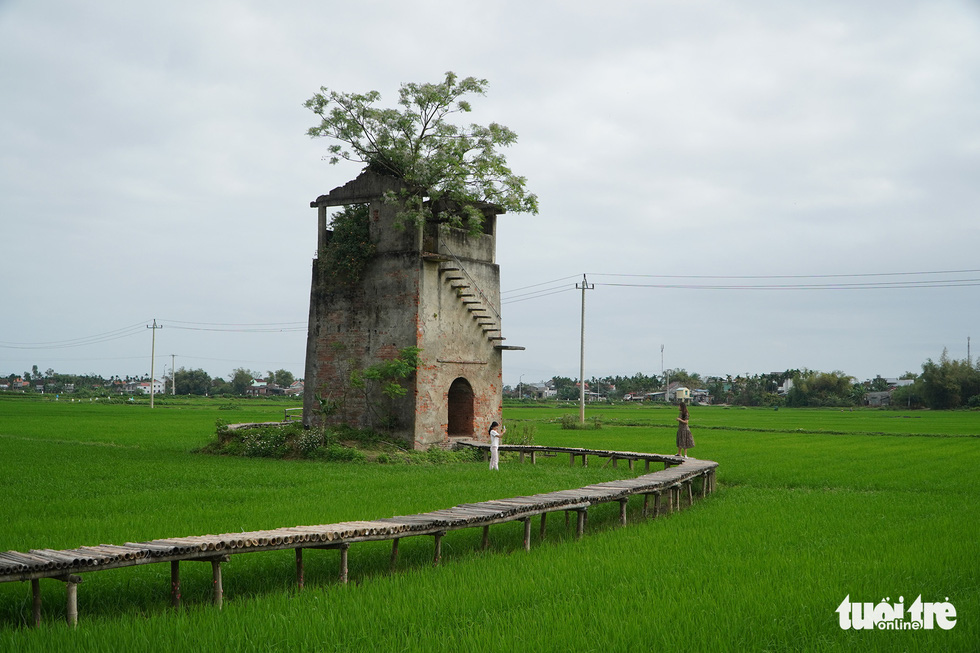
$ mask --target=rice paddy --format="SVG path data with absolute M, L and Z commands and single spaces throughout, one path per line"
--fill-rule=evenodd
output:
M 629 526 L 618 527 L 618 505 L 591 508 L 587 535 L 579 541 L 555 519 L 544 542 L 534 533 L 531 552 L 523 552 L 521 523 L 493 527 L 489 552 L 480 551 L 480 529 L 451 533 L 443 540 L 443 564 L 433 568 L 431 537 L 403 540 L 396 573 L 389 573 L 389 544 L 354 545 L 350 551 L 351 584 L 336 583 L 337 551 L 311 551 L 306 560 L 306 589 L 296 592 L 292 551 L 235 556 L 225 566 L 225 605 L 221 612 L 210 606 L 210 566 L 188 564 L 183 572 L 184 608 L 169 608 L 169 569 L 164 564 L 87 574 L 79 589 L 79 627 L 70 630 L 64 623 L 64 585 L 42 580 L 44 612 L 41 628 L 25 628 L 31 607 L 29 583 L 0 584 L 0 650 L 39 651 L 179 650 L 208 647 L 218 650 L 649 650 L 973 650 L 980 639 L 980 512 L 976 500 L 980 486 L 980 413 L 694 408 L 690 420 L 697 444 L 691 455 L 720 462 L 717 493 L 679 513 L 642 522 L 639 503 L 629 503 Z M 248 401 L 230 414 L 204 402 L 156 407 L 0 400 L 0 485 L 6 499 L 0 509 L 0 549 L 58 548 L 410 514 L 470 502 L 568 488 L 629 475 L 624 466 L 569 467 L 567 457 L 543 458 L 534 466 L 504 457 L 499 475 L 474 462 L 424 466 L 313 462 L 217 457 L 191 453 L 211 439 L 216 421 L 266 421 L 280 417 L 282 406 Z M 507 425 L 532 424 L 539 444 L 672 453 L 675 410 L 627 406 L 588 410 L 603 424 L 600 430 L 561 430 L 559 417 L 577 408 L 505 407 Z M 924 601 L 949 601 L 957 610 L 957 623 L 951 630 L 841 630 L 835 610 L 847 595 L 856 603 L 919 597 Z

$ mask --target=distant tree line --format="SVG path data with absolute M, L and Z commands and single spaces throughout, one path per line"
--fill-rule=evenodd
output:
M 185 395 L 213 396 L 218 395 L 245 395 L 255 379 L 262 378 L 271 385 L 287 388 L 296 380 L 293 374 L 287 370 L 269 371 L 264 375 L 245 368 L 235 368 L 227 381 L 221 377 L 212 377 L 202 369 L 188 369 L 181 367 L 174 374 L 157 377 L 164 382 L 165 392 Z M 91 396 L 117 392 L 129 383 L 149 382 L 149 376 L 112 376 L 107 378 L 94 374 L 62 374 L 49 369 L 42 373 L 35 364 L 30 371 L 20 375 L 10 374 L 5 377 L 8 389 L 29 392 L 41 391 L 50 394 L 73 393 L 83 396 Z M 23 387 L 15 388 L 15 383 L 19 378 L 24 381 Z
M 980 408 L 980 361 L 953 360 L 945 349 L 937 362 L 929 358 L 922 366 L 922 373 L 907 372 L 899 378 L 913 383 L 896 387 L 880 376 L 861 382 L 841 371 L 824 372 L 805 369 L 793 369 L 775 373 L 718 377 L 705 377 L 680 369 L 667 371 L 661 375 L 645 375 L 592 377 L 586 381 L 586 389 L 611 401 L 621 400 L 628 395 L 640 396 L 664 390 L 668 383 L 708 391 L 712 402 L 742 406 L 830 407 L 849 407 L 865 405 L 868 392 L 890 392 L 890 405 L 894 407 L 944 409 L 967 407 Z M 558 400 L 573 401 L 579 398 L 578 380 L 556 375 L 549 381 Z

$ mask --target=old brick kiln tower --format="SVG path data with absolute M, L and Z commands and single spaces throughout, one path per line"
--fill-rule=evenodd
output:
M 448 225 L 431 222 L 421 226 L 396 227 L 397 205 L 383 200 L 384 192 L 399 190 L 399 180 L 365 171 L 357 178 L 310 203 L 318 212 L 318 252 L 323 252 L 333 233 L 327 229 L 329 207 L 368 204 L 370 237 L 376 251 L 358 281 L 352 285 L 336 284 L 317 259 L 313 264 L 305 379 L 304 425 L 346 423 L 354 426 L 389 429 L 419 450 L 446 443 L 454 436 L 485 438 L 490 421 L 500 417 L 502 401 L 502 350 L 523 348 L 502 345 L 499 288 L 499 268 L 495 261 L 496 216 L 503 211 L 491 205 L 482 206 L 485 218 L 482 233 L 475 235 Z M 400 382 L 409 392 L 395 399 L 382 395 L 378 388 L 351 388 L 350 374 L 396 357 L 407 346 L 421 349 L 416 373 Z

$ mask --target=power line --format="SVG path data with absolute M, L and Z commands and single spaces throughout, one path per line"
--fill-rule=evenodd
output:
M 877 290 L 931 288 L 962 287 L 980 286 L 980 279 L 964 279 L 958 280 L 909 281 L 905 282 L 868 282 L 813 284 L 741 284 L 733 285 L 711 284 L 669 284 L 609 283 L 597 282 L 597 285 L 616 287 L 627 287 L 694 290 Z
M 578 278 L 578 274 L 572 275 L 550 281 L 534 284 L 527 286 L 513 289 L 501 292 L 502 295 L 520 291 L 541 286 L 568 280 L 569 279 Z
M 59 349 L 85 346 L 107 342 L 140 334 L 145 333 L 145 320 L 139 323 L 104 333 L 61 341 L 31 342 L 0 342 L 0 347 L 12 349 Z
M 960 274 L 971 274 L 980 272 L 980 269 L 967 269 L 963 270 L 918 271 L 908 272 L 862 273 L 849 274 L 845 273 L 805 275 L 665 275 L 643 274 L 599 273 L 588 273 L 594 276 L 635 277 L 652 278 L 685 279 L 809 279 L 832 278 L 850 278 L 896 276 L 914 276 Z

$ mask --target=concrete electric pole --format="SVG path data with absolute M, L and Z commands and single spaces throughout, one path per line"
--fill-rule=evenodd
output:
M 576 284 L 576 288 L 582 290 L 581 311 L 581 341 L 580 364 L 580 424 L 585 424 L 585 394 L 584 371 L 585 333 L 585 290 L 594 289 L 594 284 L 588 284 L 584 273 L 582 285 Z
M 155 379 L 154 381 L 155 363 L 155 330 L 163 328 L 163 325 L 157 325 L 155 318 L 152 326 L 147 325 L 147 329 L 152 329 L 151 358 L 151 369 L 150 392 L 150 404 L 151 410 L 154 406 L 154 387 Z

